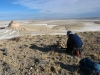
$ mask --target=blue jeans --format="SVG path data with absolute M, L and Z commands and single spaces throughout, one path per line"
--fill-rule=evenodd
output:
M 100 74 L 100 64 L 92 61 L 90 59 L 86 58 L 82 59 L 80 62 L 80 66 L 83 70 L 92 71 L 99 72 Z

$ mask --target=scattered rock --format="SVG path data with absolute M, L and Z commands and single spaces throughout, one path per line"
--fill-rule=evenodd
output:
M 51 66 L 50 70 L 53 72 L 56 72 L 56 70 L 54 66 Z
M 7 57 L 8 53 L 7 48 L 5 48 L 1 49 L 1 50 L 4 56 L 5 54 Z
M 37 64 L 41 63 L 40 62 L 40 60 L 38 59 L 34 59 L 34 63 Z
M 23 45 L 18 48 L 23 49 L 29 46 L 27 45 Z
M 10 72 L 10 67 L 6 62 L 2 62 L 4 63 L 2 64 L 4 68 L 3 67 L 3 72 L 8 71 L 6 72 Z

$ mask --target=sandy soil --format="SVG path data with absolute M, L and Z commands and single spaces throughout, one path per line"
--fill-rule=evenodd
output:
M 0 40 L 0 75 L 85 75 L 87 74 L 79 70 L 79 62 L 81 58 L 87 57 L 97 62 L 99 62 L 100 60 L 100 32 L 80 32 L 82 33 L 77 33 L 81 38 L 84 43 L 84 51 L 81 57 L 77 57 L 75 56 L 69 55 L 65 52 L 66 44 L 67 36 L 65 35 L 43 35 L 33 36 L 29 35 L 25 36 L 17 37 L 10 39 L 8 39 Z

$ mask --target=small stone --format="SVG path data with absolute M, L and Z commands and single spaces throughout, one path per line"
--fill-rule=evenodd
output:
M 19 69 L 20 70 L 21 70 L 22 72 L 23 68 L 21 65 Z
M 34 69 L 31 67 L 30 70 L 31 71 Z
M 4 66 L 4 70 L 8 72 L 9 72 L 11 68 L 10 67 L 6 62 L 3 62 L 2 66 L 3 65 Z
M 7 52 L 5 52 L 2 54 L 7 56 Z
M 40 60 L 39 59 L 35 59 L 34 62 L 35 64 L 39 64 Z
M 23 45 L 18 48 L 22 48 L 21 49 L 28 47 L 28 45 Z
M 40 70 L 36 69 L 36 73 L 37 72 Z
M 52 65 L 50 69 L 52 72 L 56 72 L 54 65 L 53 67 Z

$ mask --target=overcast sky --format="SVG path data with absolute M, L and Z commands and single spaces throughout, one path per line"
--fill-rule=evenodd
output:
M 45 19 L 60 18 L 83 18 L 96 17 L 100 17 L 100 0 L 0 0 L 0 20 L 4 20 L 17 19 Z

